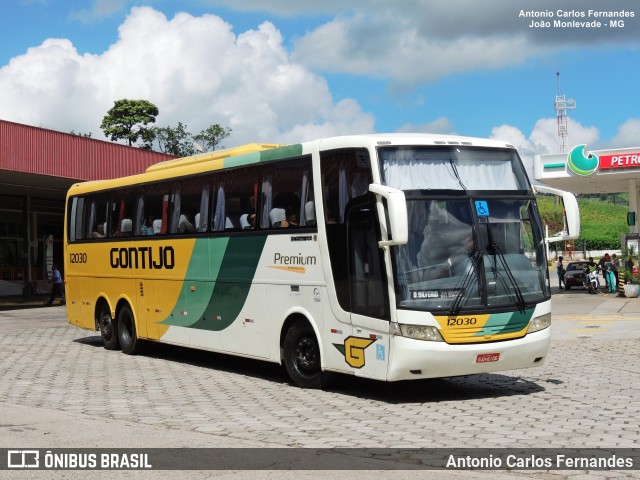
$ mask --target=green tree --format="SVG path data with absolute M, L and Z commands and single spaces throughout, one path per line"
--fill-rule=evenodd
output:
M 85 138 L 90 138 L 92 137 L 92 133 L 90 132 L 86 133 L 76 132 L 73 130 L 69 132 L 72 135 L 79 136 Z
M 153 130 L 155 138 L 161 152 L 181 157 L 192 155 L 195 153 L 195 149 L 193 145 L 192 135 L 186 130 L 186 126 L 180 122 L 176 127 L 154 127 Z
M 223 148 L 221 144 L 222 140 L 230 136 L 232 129 L 229 127 L 223 127 L 219 124 L 213 124 L 193 137 L 193 140 L 198 142 L 202 146 L 204 151 L 214 151 L 219 148 Z
M 102 121 L 101 128 L 106 136 L 113 141 L 117 141 L 123 139 L 127 141 L 129 146 L 131 146 L 140 140 L 142 140 L 141 148 L 150 149 L 154 138 L 154 130 L 146 126 L 150 123 L 155 123 L 156 117 L 159 113 L 158 108 L 152 103 L 146 100 L 138 100 L 122 99 L 114 102 L 114 106 L 107 112 Z

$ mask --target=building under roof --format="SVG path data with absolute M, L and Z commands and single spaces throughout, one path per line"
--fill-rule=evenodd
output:
M 567 153 L 562 153 L 546 155 L 538 155 L 534 157 L 534 176 L 535 180 L 551 187 L 577 194 L 621 193 L 628 192 L 629 196 L 629 213 L 627 217 L 629 232 L 623 242 L 627 248 L 633 247 L 635 252 L 639 252 L 638 221 L 638 213 L 640 209 L 640 195 L 638 191 L 640 184 L 640 147 L 631 148 L 590 151 L 586 150 L 586 145 L 576 145 Z
M 79 181 L 108 179 L 141 173 L 150 165 L 175 157 L 147 150 L 26 125 L 0 120 L 0 295 L 21 293 L 30 294 L 36 287 L 45 288 L 47 280 L 47 263 L 55 262 L 61 265 L 63 252 L 62 242 L 65 195 L 69 187 Z

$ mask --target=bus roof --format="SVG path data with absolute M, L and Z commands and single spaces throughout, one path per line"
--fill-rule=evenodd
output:
M 362 134 L 328 137 L 317 140 L 296 144 L 277 144 L 255 143 L 161 162 L 148 167 L 144 173 L 116 179 L 92 181 L 74 184 L 68 194 L 84 193 L 98 189 L 107 189 L 170 178 L 179 170 L 179 176 L 188 175 L 280 159 L 285 159 L 308 153 L 314 150 L 328 150 L 355 147 L 360 148 L 368 147 L 372 148 L 397 145 L 472 146 L 488 148 L 515 148 L 514 146 L 503 141 L 480 138 L 440 134 L 408 133 L 378 133 L 376 134 Z
M 444 134 L 410 133 L 378 133 L 374 134 L 367 134 L 331 137 L 319 140 L 320 146 L 320 150 L 359 145 L 362 146 L 373 146 L 414 145 L 432 145 L 436 146 L 440 145 L 444 146 L 448 145 L 452 146 L 457 145 L 482 147 L 491 148 L 507 148 L 511 149 L 516 148 L 511 144 L 500 140 Z
M 148 167 L 145 172 L 154 172 L 162 170 L 194 165 L 214 160 L 222 159 L 243 154 L 257 152 L 286 146 L 286 144 L 271 144 L 253 143 L 236 147 L 198 154 L 192 156 L 169 160 L 157 163 Z

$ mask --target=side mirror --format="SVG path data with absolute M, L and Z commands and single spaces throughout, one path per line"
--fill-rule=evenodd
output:
M 572 193 L 550 187 L 539 185 L 533 186 L 534 192 L 550 193 L 562 197 L 563 204 L 564 208 L 563 212 L 565 228 L 563 231 L 551 237 L 546 238 L 548 242 L 554 242 L 575 239 L 579 237 L 580 233 L 580 218 L 577 200 Z
M 378 242 L 380 247 L 391 245 L 400 245 L 408 243 L 408 218 L 406 200 L 404 193 L 400 190 L 377 184 L 369 184 L 369 191 L 386 199 L 387 203 L 388 219 L 390 228 L 391 238 L 388 240 Z

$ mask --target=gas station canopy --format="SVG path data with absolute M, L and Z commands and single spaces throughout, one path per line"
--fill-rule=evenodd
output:
M 640 147 L 632 148 L 592 151 L 588 151 L 585 145 L 577 145 L 567 153 L 534 156 L 534 179 L 539 182 L 548 186 L 577 194 L 596 194 L 629 192 L 629 211 L 637 214 L 640 210 L 638 188 L 640 184 Z M 630 232 L 638 233 L 638 224 L 630 226 Z
M 586 145 L 578 145 L 568 153 L 564 153 L 545 155 L 537 155 L 534 159 L 534 179 L 552 187 L 578 194 L 620 193 L 629 191 L 630 181 L 640 185 L 640 147 L 614 150 L 586 151 Z

